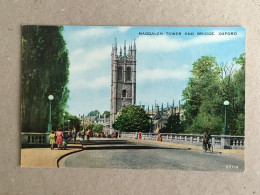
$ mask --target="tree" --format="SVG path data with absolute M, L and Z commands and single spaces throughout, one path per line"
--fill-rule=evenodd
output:
M 219 118 L 219 114 L 222 107 L 221 102 L 220 80 L 221 81 L 219 76 L 221 72 L 221 70 L 216 61 L 215 57 L 209 56 L 203 56 L 199 59 L 193 63 L 193 68 L 192 72 L 193 78 L 190 78 L 187 88 L 183 92 L 183 96 L 186 101 L 183 107 L 185 110 L 187 129 L 185 129 L 185 133 L 204 133 L 205 129 L 209 129 L 213 134 L 219 134 L 221 129 Z
M 35 132 L 46 132 L 47 130 L 49 111 L 49 102 L 48 97 L 50 94 L 54 96 L 54 100 L 52 102 L 52 120 L 53 130 L 63 125 L 63 118 L 62 113 L 64 112 L 69 95 L 69 91 L 67 87 L 69 72 L 69 64 L 68 53 L 65 42 L 62 35 L 63 27 L 61 26 L 23 26 L 22 31 L 22 73 L 21 77 L 22 85 L 22 98 L 21 105 L 22 127 L 22 131 Z
M 93 132 L 96 133 L 102 132 L 103 130 L 103 125 L 101 124 L 95 124 L 93 128 Z
M 223 103 L 226 99 L 231 103 L 227 108 L 227 125 L 230 135 L 244 135 L 244 124 L 245 84 L 245 54 L 241 54 L 239 58 L 234 58 L 233 60 L 235 64 L 227 64 L 221 66 L 216 63 L 215 57 L 207 56 L 202 57 L 193 63 L 193 68 L 192 73 L 193 77 L 189 79 L 188 86 L 183 91 L 183 96 L 186 101 L 184 105 L 186 121 L 185 122 L 185 133 L 202 133 L 206 130 L 210 130 L 212 134 L 222 134 L 224 125 L 224 107 Z M 235 65 L 240 65 L 242 67 L 237 70 L 235 69 Z
M 86 129 L 92 129 L 93 131 L 94 125 L 93 123 L 89 123 L 88 125 L 87 123 Z
M 115 129 L 120 131 L 129 132 L 134 132 L 138 131 L 143 132 L 148 132 L 150 127 L 150 119 L 146 113 L 141 107 L 134 105 L 128 105 L 130 106 L 123 107 L 123 108 L 120 115 L 116 118 L 116 120 L 112 126 Z
M 108 111 L 104 111 L 104 112 L 101 116 L 101 118 L 109 118 L 110 116 L 110 112 Z
M 161 129 L 161 133 L 181 133 L 183 132 L 183 128 L 182 124 L 180 120 L 180 116 L 179 113 L 174 114 L 170 115 L 164 128 Z
M 101 113 L 97 110 L 95 110 L 90 112 L 89 111 L 88 116 L 96 116 L 100 114 Z

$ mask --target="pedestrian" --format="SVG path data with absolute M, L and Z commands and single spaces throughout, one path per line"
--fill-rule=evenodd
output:
M 139 132 L 138 137 L 140 139 L 142 139 L 142 132 Z
M 210 150 L 210 146 L 209 141 L 211 138 L 211 136 L 209 130 L 206 130 L 203 136 L 203 148 L 205 152 L 208 150 Z
M 90 130 L 89 128 L 86 132 L 87 140 L 89 141 L 90 134 Z
M 68 132 L 69 139 L 70 138 L 72 138 L 72 133 L 71 128 Z
M 157 140 L 161 142 L 162 142 L 162 139 L 161 134 L 162 133 L 158 132 L 158 136 Z
M 77 142 L 76 141 L 77 132 L 74 126 L 72 132 L 73 143 Z
M 138 132 L 136 132 L 135 137 L 135 139 L 138 139 Z
M 61 147 L 63 142 L 63 133 L 61 129 L 62 128 L 58 128 L 58 132 L 57 130 L 56 135 L 57 139 L 56 137 L 56 143 L 58 147 L 58 150 L 62 148 Z
M 83 141 L 85 136 L 85 131 L 84 128 L 81 132 L 81 135 Z
M 55 134 L 53 130 L 52 130 L 50 135 L 49 135 L 51 147 L 51 151 L 52 150 L 54 149 L 55 139 Z

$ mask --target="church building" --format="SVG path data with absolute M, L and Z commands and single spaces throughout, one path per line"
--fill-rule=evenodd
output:
M 110 134 L 113 131 L 112 126 L 115 120 L 117 113 L 125 106 L 130 105 L 134 105 L 136 102 L 136 44 L 129 44 L 128 50 L 127 52 L 126 45 L 126 41 L 124 41 L 123 53 L 120 45 L 119 56 L 118 53 L 117 42 L 115 38 L 115 43 L 112 47 L 111 58 L 111 91 L 110 114 Z

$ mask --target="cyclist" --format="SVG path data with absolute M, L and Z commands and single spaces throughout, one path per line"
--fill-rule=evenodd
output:
M 209 142 L 211 138 L 210 132 L 207 130 L 206 131 L 204 134 L 203 139 L 203 148 L 205 153 L 208 149 L 210 152 L 210 143 Z

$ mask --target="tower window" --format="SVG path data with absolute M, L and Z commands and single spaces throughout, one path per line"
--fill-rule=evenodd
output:
M 123 90 L 122 93 L 122 97 L 126 97 L 126 90 Z
M 123 72 L 121 65 L 118 69 L 118 80 L 122 80 L 122 75 L 123 77 L 122 70 Z
M 131 68 L 129 67 L 127 67 L 126 74 L 126 80 L 129 80 L 130 82 L 131 78 Z

